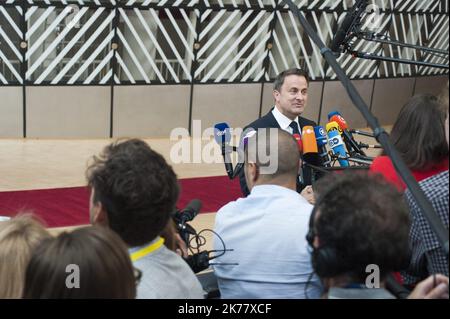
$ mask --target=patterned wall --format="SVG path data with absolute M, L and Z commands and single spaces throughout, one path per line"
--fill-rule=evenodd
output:
M 111 85 L 148 84 L 269 82 L 282 70 L 294 66 L 307 68 L 313 80 L 334 79 L 335 75 L 322 58 L 317 48 L 303 31 L 296 18 L 281 1 L 263 0 L 97 0 L 0 0 L 0 85 Z M 353 50 L 383 57 L 412 60 L 442 65 L 448 68 L 401 64 L 394 62 L 356 58 L 349 53 L 341 54 L 338 60 L 351 79 L 403 77 L 448 74 L 449 22 L 447 0 L 375 0 L 367 7 L 375 13 L 366 12 L 361 21 L 361 29 L 366 37 L 377 35 L 381 39 L 402 42 L 442 50 L 436 53 L 356 38 L 352 45 Z M 340 24 L 355 1 L 319 0 L 298 0 L 294 1 L 325 43 L 330 44 Z

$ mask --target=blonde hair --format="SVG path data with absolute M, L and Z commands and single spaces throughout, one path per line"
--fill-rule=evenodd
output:
M 26 268 L 30 259 L 33 249 L 44 239 L 50 237 L 50 235 L 40 222 L 34 218 L 31 214 L 21 214 L 7 221 L 0 222 L 0 299 L 9 298 L 21 298 L 23 290 Z

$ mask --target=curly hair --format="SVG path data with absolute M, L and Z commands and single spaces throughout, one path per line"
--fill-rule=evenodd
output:
M 380 274 L 383 278 L 387 273 L 403 269 L 408 265 L 410 257 L 409 240 L 410 218 L 403 197 L 394 187 L 384 181 L 380 175 L 368 175 L 364 173 L 343 173 L 325 177 L 319 181 L 323 187 L 315 208 L 317 215 L 313 223 L 315 235 L 319 237 L 320 247 L 332 250 L 336 260 L 326 270 L 324 276 L 328 278 L 342 275 L 346 275 L 355 280 L 363 280 L 367 277 L 366 266 L 370 264 L 377 264 L 380 269 Z
M 88 185 L 94 190 L 93 203 L 100 202 L 106 211 L 110 228 L 120 235 L 126 244 L 133 247 L 143 245 L 154 239 L 163 230 L 175 208 L 179 193 L 179 187 L 175 173 L 162 156 L 150 148 L 144 141 L 137 139 L 119 141 L 107 146 L 99 157 L 94 157 L 94 162 L 87 170 Z

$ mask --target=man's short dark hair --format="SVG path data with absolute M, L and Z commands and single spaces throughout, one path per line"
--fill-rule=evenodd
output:
M 276 78 L 274 82 L 274 90 L 280 92 L 282 86 L 286 77 L 292 75 L 301 76 L 305 77 L 307 83 L 309 86 L 309 78 L 308 73 L 304 70 L 296 68 L 292 68 L 284 71 L 279 74 Z
M 130 246 L 139 246 L 147 243 L 154 239 L 161 232 L 168 222 L 170 215 L 175 209 L 179 193 L 179 187 L 175 173 L 162 156 L 150 148 L 144 141 L 136 139 L 125 140 L 108 145 L 99 157 L 94 157 L 94 163 L 88 168 L 87 173 L 88 184 L 94 191 L 94 203 L 101 203 L 108 216 L 109 227 L 119 234 L 122 239 Z
M 313 223 L 314 234 L 318 236 L 320 245 L 319 249 L 327 249 L 335 259 L 328 265 L 320 265 L 322 277 L 329 278 L 346 275 L 353 280 L 363 282 L 367 276 L 366 267 L 371 264 L 378 265 L 382 279 L 389 272 L 401 270 L 408 266 L 410 256 L 409 243 L 409 235 L 410 223 L 408 211 L 402 195 L 395 187 L 387 183 L 381 176 L 350 172 L 342 174 L 336 174 L 324 177 L 319 182 L 323 186 L 314 210 L 318 215 Z M 313 263 L 315 258 L 313 252 Z

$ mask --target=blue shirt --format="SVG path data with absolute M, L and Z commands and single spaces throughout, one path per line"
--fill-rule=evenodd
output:
M 217 263 L 238 263 L 238 265 L 214 265 L 214 270 L 217 277 L 222 298 L 319 298 L 321 293 L 321 287 L 316 276 L 312 276 L 311 258 L 306 239 L 312 207 L 305 199 L 296 192 L 284 187 L 273 185 L 260 185 L 253 188 L 249 196 L 229 203 L 220 209 L 216 215 L 215 230 L 221 237 L 225 243 L 227 249 L 234 249 L 213 261 Z M 214 240 L 214 249 L 219 250 L 223 248 L 219 239 Z M 307 296 L 304 294 L 307 287 Z

